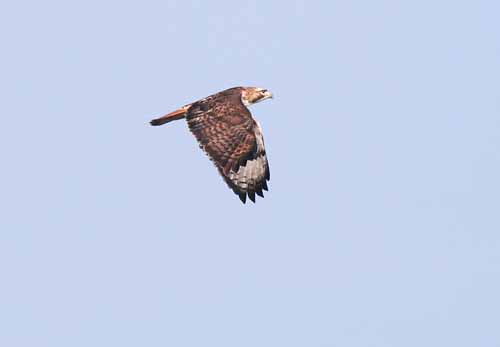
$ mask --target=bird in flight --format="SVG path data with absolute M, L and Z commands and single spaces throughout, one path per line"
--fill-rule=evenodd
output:
M 248 110 L 248 106 L 273 97 L 272 93 L 265 89 L 254 87 L 233 87 L 184 106 L 161 117 L 151 120 L 150 125 L 157 126 L 179 119 L 186 118 L 190 130 L 197 140 L 200 146 L 212 161 L 227 184 L 241 200 L 245 204 L 247 195 L 254 203 L 256 194 L 263 197 L 263 190 L 268 190 L 267 182 L 270 178 L 270 172 L 261 127 Z

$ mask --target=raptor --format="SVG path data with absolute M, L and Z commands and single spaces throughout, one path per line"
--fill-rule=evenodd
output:
M 154 126 L 162 125 L 172 121 L 185 118 L 191 131 L 204 151 L 215 165 L 228 186 L 238 195 L 241 201 L 245 204 L 247 196 L 254 203 L 256 194 L 263 197 L 263 190 L 268 190 L 267 183 L 271 177 L 261 128 L 258 122 L 251 115 L 248 106 L 273 97 L 272 93 L 265 89 L 254 87 L 233 87 L 184 106 L 161 117 L 152 120 L 150 124 Z

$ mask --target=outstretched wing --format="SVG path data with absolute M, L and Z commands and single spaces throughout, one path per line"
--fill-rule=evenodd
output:
M 270 178 L 269 167 L 264 146 L 264 142 L 260 126 L 251 116 L 250 111 L 242 104 L 240 96 L 235 95 L 217 95 L 195 102 L 189 109 L 186 117 L 189 128 L 198 141 L 200 146 L 214 163 L 227 184 L 239 197 L 244 204 L 247 196 L 255 203 L 255 194 L 263 197 L 263 190 L 267 190 L 267 182 Z

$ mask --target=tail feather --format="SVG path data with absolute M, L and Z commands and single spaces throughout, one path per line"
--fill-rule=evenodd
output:
M 153 126 L 157 126 L 165 124 L 172 121 L 181 119 L 185 117 L 188 109 L 190 105 L 187 105 L 177 110 L 167 114 L 161 117 L 151 120 L 150 123 Z

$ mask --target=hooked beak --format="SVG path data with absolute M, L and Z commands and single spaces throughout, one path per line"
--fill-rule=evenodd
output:
M 264 97 L 260 100 L 270 99 L 273 99 L 273 94 L 271 92 L 267 91 L 264 93 Z

